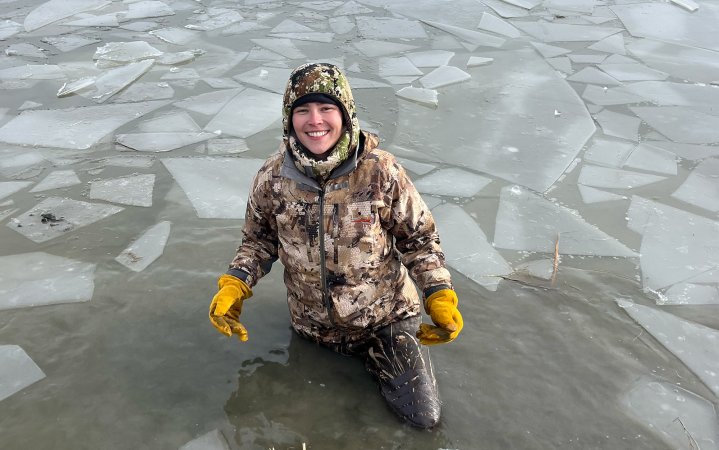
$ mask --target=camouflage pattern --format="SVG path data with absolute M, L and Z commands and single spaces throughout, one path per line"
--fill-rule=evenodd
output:
M 360 128 L 354 101 L 348 80 L 341 70 L 332 64 L 324 63 L 314 63 L 303 65 L 294 70 L 288 81 L 283 99 L 283 139 L 288 150 L 292 151 L 299 169 L 304 172 L 307 167 L 316 178 L 325 179 L 331 171 L 348 158 L 351 153 L 355 151 L 359 142 Z M 292 106 L 296 100 L 308 94 L 321 93 L 336 99 L 340 104 L 344 118 L 345 129 L 336 145 L 323 160 L 317 160 L 307 155 L 293 133 L 291 116 Z
M 257 174 L 251 188 L 242 241 L 228 273 L 244 279 L 252 288 L 278 258 L 285 267 L 284 277 L 293 327 L 301 334 L 325 343 L 351 342 L 365 339 L 375 330 L 398 320 L 420 314 L 421 305 L 413 280 L 422 291 L 439 286 L 451 287 L 450 275 L 446 267 L 434 221 L 429 210 L 404 170 L 391 154 L 376 148 L 377 138 L 365 133 L 365 147 L 357 161 L 355 169 L 344 175 L 330 179 L 323 189 L 301 174 L 288 159 L 292 155 L 287 151 L 271 156 Z M 325 284 L 320 275 L 325 266 Z M 322 286 L 326 284 L 326 297 Z

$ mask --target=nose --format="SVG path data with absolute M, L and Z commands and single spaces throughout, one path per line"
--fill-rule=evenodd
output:
M 309 112 L 309 122 L 312 124 L 318 124 L 322 122 L 322 116 L 318 108 L 311 108 Z

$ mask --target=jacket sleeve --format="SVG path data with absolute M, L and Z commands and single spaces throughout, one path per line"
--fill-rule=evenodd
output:
M 392 158 L 392 162 L 390 166 L 389 195 L 391 202 L 391 216 L 389 222 L 389 231 L 395 239 L 395 246 L 402 255 L 402 263 L 407 267 L 412 278 L 426 297 L 441 289 L 452 288 L 451 277 L 446 267 L 445 258 L 440 245 L 440 241 L 435 222 L 428 207 L 419 194 L 403 167 Z
M 271 185 L 272 175 L 271 165 L 267 162 L 256 175 L 252 183 L 248 199 L 244 226 L 242 232 L 243 238 L 234 258 L 230 264 L 227 273 L 243 280 L 252 288 L 259 279 L 270 271 L 272 264 L 278 259 L 278 246 L 277 229 L 272 212 L 272 189 Z

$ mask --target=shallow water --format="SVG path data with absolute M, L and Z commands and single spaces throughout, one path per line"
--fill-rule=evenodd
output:
M 693 14 L 675 3 L 610 1 L 454 2 L 294 2 L 290 4 L 259 1 L 165 1 L 175 15 L 121 21 L 121 25 L 145 21 L 152 30 L 244 17 L 215 30 L 197 32 L 189 41 L 172 45 L 146 32 L 114 27 L 69 27 L 61 23 L 128 10 L 128 3 L 113 2 L 28 32 L 20 28 L 0 42 L 11 53 L 23 42 L 42 48 L 47 57 L 9 56 L 0 59 L 0 346 L 19 346 L 45 376 L 15 390 L 14 359 L 0 361 L 0 447 L 7 449 L 244 448 L 521 449 L 718 449 L 719 290 L 717 138 L 710 127 L 715 123 L 719 53 L 704 31 L 719 15 L 716 5 L 705 0 Z M 363 126 L 382 135 L 382 147 L 394 152 L 411 172 L 436 214 L 466 326 L 455 343 L 431 348 L 444 410 L 441 425 L 426 432 L 404 425 L 389 411 L 360 361 L 329 352 L 295 336 L 290 328 L 280 263 L 259 283 L 241 315 L 251 338 L 246 344 L 218 335 L 206 318 L 216 283 L 239 243 L 246 190 L 256 163 L 276 150 L 281 130 L 276 116 L 258 117 L 263 105 L 237 101 L 229 112 L 197 100 L 178 105 L 172 103 L 220 89 L 256 89 L 270 103 L 293 66 L 317 59 L 336 61 L 348 69 Z M 201 48 L 205 53 L 175 67 L 157 64 L 128 87 L 99 104 L 87 95 L 55 96 L 64 83 L 99 74 L 92 55 L 107 42 L 145 41 L 166 54 Z M 16 136 L 21 105 L 33 100 L 60 120 L 59 109 L 116 104 L 124 111 L 173 89 L 155 110 L 111 128 L 105 138 L 92 139 L 89 148 L 70 148 L 72 138 L 87 138 L 101 126 L 99 114 L 62 127 L 23 112 L 33 136 Z M 56 232 L 73 219 L 69 213 L 45 224 L 25 213 L 51 197 L 123 207 L 119 212 L 65 232 Z M 394 94 L 404 86 L 425 87 L 421 78 L 436 67 L 423 65 L 428 49 L 453 53 L 448 62 L 471 78 L 436 88 L 437 106 L 409 101 Z M 139 152 L 115 143 L 119 134 L 213 132 L 213 118 L 226 129 L 215 138 L 161 152 Z M 172 225 L 162 256 L 137 273 L 116 260 L 144 231 L 165 220 Z M 627 62 L 618 57 L 632 58 L 634 80 L 567 79 L 583 69 Z M 21 25 L 41 1 L 0 0 L 0 33 Z M 92 185 L 136 174 L 154 174 L 150 193 L 135 184 L 124 194 L 120 185 L 98 197 Z M 264 41 L 280 23 L 284 32 L 300 32 L 298 24 L 331 36 L 331 42 L 305 41 L 293 34 L 292 44 Z M 57 277 L 33 251 L 95 265 L 91 277 L 74 278 L 78 266 L 59 264 Z M 37 80 L 6 71 L 15 67 L 44 63 L 60 66 L 58 78 Z M 38 192 L 31 189 L 57 170 L 72 170 L 81 182 Z M 64 52 L 42 40 L 57 35 L 95 38 L 98 42 Z M 430 178 L 442 169 L 464 170 L 464 186 Z M 618 103 L 599 97 L 617 85 L 636 97 Z M 121 96 L 143 81 L 152 88 L 127 104 Z M 667 27 L 665 43 L 657 40 L 646 14 L 661 18 L 656 27 Z M 195 157 L 194 171 L 175 171 L 183 157 Z M 244 163 L 233 177 L 226 175 L 229 157 Z M 108 163 L 112 156 L 135 157 L 133 166 Z M 667 76 L 659 85 L 641 85 L 658 71 Z M 89 299 L 77 290 L 89 278 L 94 289 Z M 468 68 L 469 57 L 493 58 L 489 63 Z M 505 27 L 487 30 L 501 16 L 518 34 Z M 194 441 L 216 430 L 214 445 Z M 26 230 L 40 230 L 41 239 L 29 240 Z M 413 46 L 385 50 L 382 42 Z M 47 147 L 66 135 L 62 148 Z M 660 181 L 642 184 L 648 174 Z

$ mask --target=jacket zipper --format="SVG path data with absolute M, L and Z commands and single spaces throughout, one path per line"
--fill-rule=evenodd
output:
M 332 311 L 332 304 L 327 285 L 327 274 L 325 248 L 324 232 L 324 198 L 325 194 L 324 185 L 322 185 L 319 194 L 319 236 L 320 270 L 321 286 L 323 302 L 327 311 L 329 321 L 334 326 L 335 324 Z

